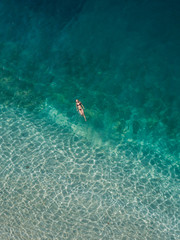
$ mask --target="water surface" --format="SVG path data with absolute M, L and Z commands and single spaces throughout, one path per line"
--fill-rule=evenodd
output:
M 104 239 L 143 239 L 179 239 L 179 187 L 180 111 L 179 85 L 180 72 L 179 65 L 180 59 L 180 25 L 178 1 L 142 1 L 97 1 L 93 0 L 63 1 L 38 1 L 2 0 L 0 4 L 0 121 L 0 239 L 49 239 Z M 78 98 L 85 107 L 87 122 L 77 114 L 74 101 Z

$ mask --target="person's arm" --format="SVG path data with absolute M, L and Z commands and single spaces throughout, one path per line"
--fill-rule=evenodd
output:
M 76 109 L 78 112 L 78 108 L 76 103 Z
M 85 108 L 81 102 L 81 106 L 83 107 L 84 110 Z

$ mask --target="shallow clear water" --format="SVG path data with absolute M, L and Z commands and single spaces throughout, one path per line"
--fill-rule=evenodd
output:
M 0 239 L 79 239 L 116 239 L 143 239 L 178 239 L 180 234 L 179 183 L 180 176 L 179 161 L 180 137 L 180 100 L 179 95 L 180 61 L 179 6 L 176 1 L 113 1 L 78 1 L 74 2 L 42 1 L 27 1 L 3 0 L 0 4 L 0 57 L 0 231 Z M 87 122 L 75 112 L 75 98 L 80 99 L 85 107 Z

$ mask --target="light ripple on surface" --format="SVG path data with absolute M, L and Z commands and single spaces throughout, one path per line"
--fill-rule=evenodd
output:
M 0 152 L 1 150 L 0 182 L 1 196 L 0 200 L 1 212 L 0 223 L 1 239 L 118 239 L 177 239 L 178 233 L 178 223 L 179 217 L 177 175 L 171 176 L 161 161 L 166 156 L 148 147 L 126 142 L 120 144 L 115 149 L 108 152 L 101 147 L 88 142 L 82 137 L 65 128 L 47 121 L 25 111 L 21 113 L 12 108 L 1 107 L 0 117 L 2 121 Z M 158 158 L 159 169 L 155 167 L 151 162 L 154 158 Z

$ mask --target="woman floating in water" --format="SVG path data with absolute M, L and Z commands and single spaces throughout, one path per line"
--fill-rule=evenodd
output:
M 80 115 L 84 117 L 85 121 L 87 121 L 85 116 L 84 112 L 83 108 L 84 110 L 84 107 L 80 101 L 76 99 L 76 108 L 78 112 L 79 110 Z

